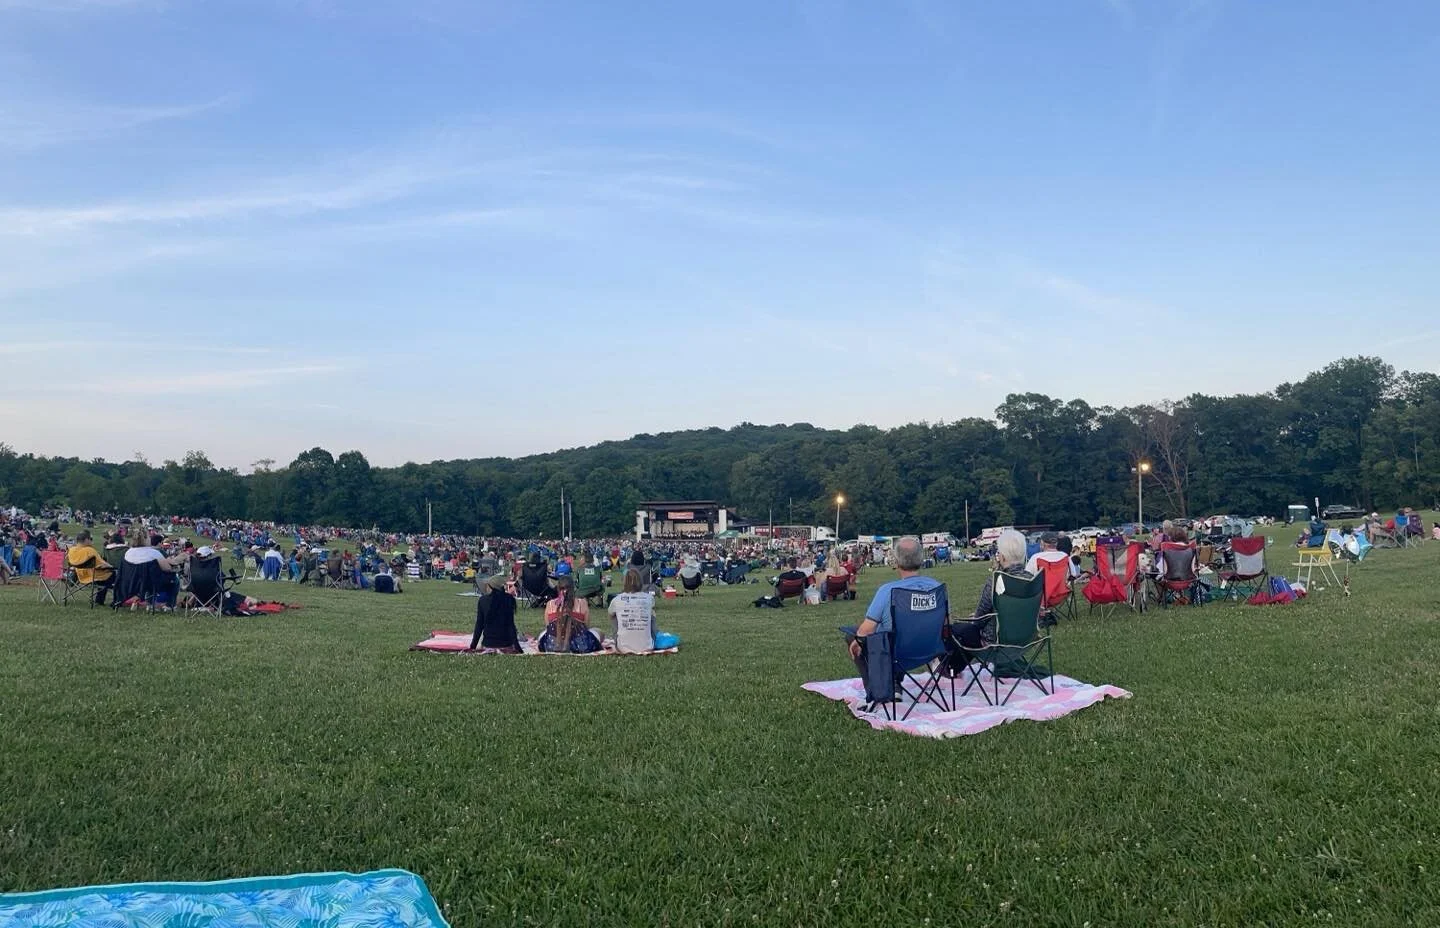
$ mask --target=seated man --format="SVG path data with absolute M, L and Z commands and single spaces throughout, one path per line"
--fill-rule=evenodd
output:
M 587 551 L 582 554 L 580 567 L 575 576 L 576 592 L 577 596 L 588 601 L 604 596 L 605 591 L 604 574 L 595 564 L 593 554 Z
M 1078 569 L 1067 553 L 1058 549 L 1059 541 L 1059 534 L 1053 531 L 1047 531 L 1042 534 L 1040 539 L 1041 549 L 1029 558 L 1024 567 L 1025 571 L 1033 576 L 1038 574 L 1041 569 L 1040 562 L 1068 562 L 1070 574 L 1074 578 L 1078 573 Z
M 889 668 L 871 667 L 868 659 L 874 635 L 891 635 L 894 629 L 891 599 L 892 590 L 904 590 L 918 592 L 931 592 L 944 585 L 933 578 L 919 573 L 925 556 L 920 539 L 914 536 L 905 536 L 895 541 L 891 557 L 898 579 L 882 584 L 874 595 L 863 620 L 857 628 L 841 629 L 847 633 L 848 650 L 864 682 L 867 694 L 879 694 L 887 688 L 885 680 L 871 680 L 874 673 L 894 672 Z
M 400 580 L 392 574 L 389 565 L 382 562 L 372 582 L 373 592 L 390 594 L 402 592 Z
M 93 584 L 93 598 L 96 605 L 103 605 L 107 591 L 113 586 L 115 579 L 115 571 L 93 546 L 91 533 L 85 529 L 77 537 L 76 543 L 68 550 L 66 558 L 67 564 L 75 570 L 76 580 L 82 584 Z
M 777 595 L 783 598 L 800 596 L 811 581 L 811 575 L 800 569 L 798 557 L 791 557 L 788 561 L 787 569 L 778 575 L 775 586 Z

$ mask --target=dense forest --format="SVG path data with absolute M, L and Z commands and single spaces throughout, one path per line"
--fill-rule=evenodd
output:
M 1125 520 L 1136 512 L 1136 462 L 1151 463 L 1145 482 L 1146 515 L 1280 514 L 1287 503 L 1314 498 L 1378 508 L 1433 504 L 1440 492 L 1440 376 L 1396 371 L 1378 358 L 1359 357 L 1335 362 L 1303 379 L 1257 395 L 1213 396 L 1196 394 L 1174 402 L 1117 409 L 1030 393 L 1009 395 L 991 418 L 830 431 L 805 424 L 704 429 L 653 435 L 517 459 L 492 458 L 373 468 L 360 452 L 310 449 L 282 468 L 260 461 L 251 474 L 215 467 L 200 450 L 156 466 L 142 460 L 119 463 L 20 454 L 0 443 L 0 502 L 36 510 L 55 503 L 96 510 L 424 530 L 427 500 L 438 531 L 529 537 L 558 535 L 561 488 L 573 503 L 574 530 L 581 535 L 621 533 L 633 528 L 633 512 L 642 498 L 716 498 L 754 519 L 830 524 L 837 492 L 846 496 L 841 533 L 962 530 L 967 500 L 973 526 L 1014 523 L 1072 526 Z

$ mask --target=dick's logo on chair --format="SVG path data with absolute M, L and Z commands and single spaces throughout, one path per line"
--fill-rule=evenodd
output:
M 937 595 L 933 592 L 927 593 L 912 593 L 910 599 L 910 611 L 917 612 L 929 611 L 937 608 L 938 602 Z

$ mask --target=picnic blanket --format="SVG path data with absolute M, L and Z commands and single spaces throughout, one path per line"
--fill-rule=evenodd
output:
M 469 646 L 473 633 L 442 630 L 431 631 L 431 636 L 411 646 L 411 650 L 421 650 L 439 652 L 465 652 Z M 525 655 L 549 655 L 553 652 L 543 652 L 539 650 L 538 640 L 529 636 L 522 636 L 520 641 L 521 653 Z M 603 649 L 589 654 L 573 655 L 580 657 L 607 656 L 619 654 L 613 648 L 613 642 L 607 640 Z M 677 653 L 680 647 L 676 646 L 652 651 L 646 654 L 664 654 Z M 505 653 L 489 649 L 480 649 L 474 653 L 485 654 L 498 654 Z
M 1093 686 L 1061 675 L 1053 677 L 1055 692 L 1051 695 L 1042 694 L 1032 683 L 1022 681 L 1004 706 L 990 706 L 976 688 L 962 698 L 959 694 L 969 679 L 956 680 L 957 706 L 947 713 L 938 705 L 927 701 L 917 705 L 905 721 L 887 721 L 881 709 L 864 713 L 865 697 L 860 678 L 805 683 L 803 689 L 845 703 L 852 713 L 875 729 L 886 729 L 913 735 L 936 738 L 947 738 L 975 734 L 1004 723 L 1023 719 L 1042 721 L 1061 717 L 1109 698 L 1129 698 L 1132 693 L 1110 685 Z M 981 672 L 981 683 L 994 686 L 988 674 Z M 946 699 L 950 696 L 949 681 L 941 681 Z M 1000 691 L 1003 696 L 1012 681 L 1003 680 Z M 929 675 L 919 674 L 916 678 L 925 683 Z M 908 701 L 901 704 L 901 715 L 908 706 Z
M 370 928 L 381 925 L 402 928 L 449 928 L 421 878 L 405 870 L 391 869 L 362 873 L 324 873 L 189 883 L 144 883 L 71 888 L 24 893 L 0 893 L 0 928 L 38 928 L 63 925 L 92 925 L 110 928 L 156 928 L 160 926 L 206 926 L 210 928 L 262 928 L 276 925 L 339 928 Z

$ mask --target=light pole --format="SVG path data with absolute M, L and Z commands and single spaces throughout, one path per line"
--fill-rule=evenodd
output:
M 838 493 L 835 499 L 836 507 L 835 542 L 838 543 L 840 539 L 839 531 L 840 511 L 845 501 L 844 496 Z
M 1136 531 L 1137 537 L 1143 530 L 1143 475 L 1149 472 L 1151 468 L 1150 462 L 1141 459 L 1131 470 L 1137 477 L 1137 527 Z

